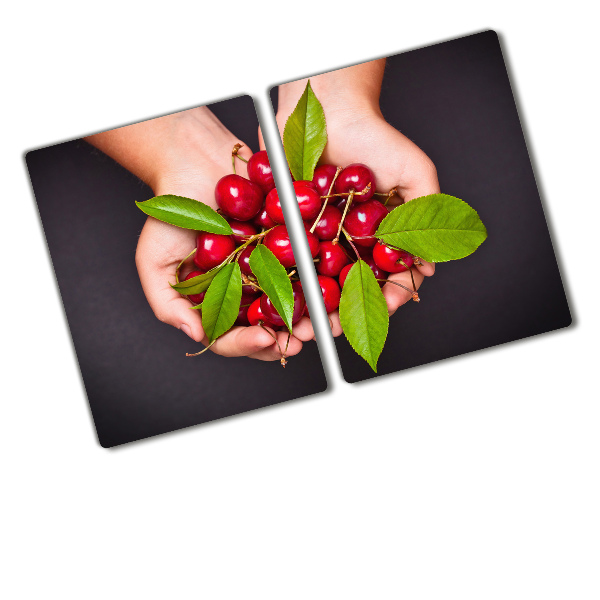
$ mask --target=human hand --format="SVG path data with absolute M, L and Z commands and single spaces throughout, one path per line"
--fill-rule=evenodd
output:
M 384 120 L 378 106 L 378 91 L 377 81 L 370 81 L 373 85 L 349 95 L 339 92 L 365 75 L 370 76 L 378 66 L 376 61 L 310 79 L 315 92 L 322 102 L 326 117 L 328 140 L 319 163 L 345 166 L 351 163 L 363 163 L 370 167 L 376 176 L 377 192 L 387 193 L 393 188 L 397 189 L 398 195 L 390 199 L 389 205 L 404 203 L 418 197 L 440 192 L 435 165 L 420 148 Z M 294 107 L 299 92 L 305 88 L 306 80 L 280 86 L 280 99 L 277 120 L 279 131 L 282 136 L 285 124 Z M 382 289 L 390 315 L 412 298 L 412 294 L 398 285 L 387 282 Z M 415 287 L 419 288 L 425 277 L 433 275 L 435 264 L 420 261 L 412 271 Z M 411 271 L 389 275 L 388 280 L 412 289 Z M 339 336 L 342 332 L 337 311 L 329 314 L 334 336 Z M 356 71 L 362 67 L 362 74 Z
M 231 153 L 233 146 L 240 141 L 221 124 L 209 110 L 203 107 L 92 136 L 88 140 L 148 183 L 156 196 L 170 194 L 196 199 L 216 209 L 214 191 L 217 181 L 232 170 Z M 196 246 L 196 233 L 148 217 L 139 238 L 135 260 L 143 290 L 156 318 L 179 329 L 195 341 L 208 345 L 199 311 L 191 310 L 190 301 L 171 288 L 170 283 L 175 283 L 175 271 L 182 258 L 190 254 Z M 235 326 L 211 346 L 210 350 L 223 356 L 245 356 L 268 361 L 281 359 L 281 354 L 273 337 L 260 326 Z M 302 349 L 302 340 L 291 335 L 286 356 L 293 356 Z M 277 339 L 281 348 L 285 348 L 288 338 L 287 333 L 270 331 Z M 181 279 L 194 269 L 192 260 L 188 259 L 181 269 Z M 238 174 L 247 177 L 244 161 L 235 161 Z M 245 145 L 238 153 L 247 160 L 253 153 Z M 302 326 L 297 334 L 302 337 Z

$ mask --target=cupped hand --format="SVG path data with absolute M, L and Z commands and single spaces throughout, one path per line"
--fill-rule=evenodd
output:
M 344 110 L 330 111 L 327 115 L 328 142 L 318 164 L 331 164 L 342 167 L 352 163 L 363 163 L 370 167 L 376 178 L 376 191 L 386 193 L 396 187 L 398 195 L 391 198 L 389 205 L 399 204 L 427 194 L 439 193 L 440 189 L 434 164 L 420 148 L 382 118 L 378 110 Z M 382 288 L 390 315 L 412 298 L 412 294 L 398 285 L 387 283 Z M 422 261 L 412 270 L 416 289 L 420 287 L 425 277 L 434 275 L 435 264 Z M 411 272 L 392 274 L 387 279 L 412 289 Z M 334 337 L 342 334 L 338 311 L 329 314 Z M 277 115 L 278 128 L 282 136 L 289 113 L 280 111 Z M 263 145 L 262 134 L 259 139 Z
M 151 182 L 155 195 L 173 194 L 192 198 L 216 208 L 214 193 L 216 183 L 223 176 L 232 172 L 231 150 L 239 140 L 223 127 L 216 119 L 207 121 L 207 113 L 198 115 L 187 115 L 182 122 L 171 124 L 164 148 L 163 163 L 159 174 Z M 151 308 L 158 319 L 183 331 L 193 340 L 207 345 L 209 341 L 203 330 L 200 312 L 192 309 L 190 301 L 172 289 L 169 283 L 175 283 L 175 271 L 182 258 L 190 254 L 196 246 L 196 232 L 172 226 L 148 216 L 141 233 L 136 252 L 136 264 L 143 289 Z M 281 349 L 285 348 L 288 338 L 287 332 L 268 332 L 258 326 L 235 326 L 220 338 L 209 348 L 215 353 L 224 356 L 247 356 L 265 361 L 280 360 L 281 353 L 272 335 L 276 336 Z M 293 356 L 302 349 L 302 340 L 291 335 L 285 356 Z M 244 161 L 236 160 L 236 172 L 247 177 Z M 182 267 L 181 278 L 192 270 L 193 266 L 190 258 Z M 245 145 L 238 153 L 248 160 L 252 153 Z M 298 335 L 302 338 L 303 327 L 299 326 Z M 195 117 L 200 117 L 200 122 L 194 122 Z

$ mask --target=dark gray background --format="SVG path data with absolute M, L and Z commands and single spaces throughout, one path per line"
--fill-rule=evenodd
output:
M 326 383 L 316 344 L 306 343 L 301 353 L 289 359 L 284 370 L 277 361 L 268 363 L 246 358 L 224 358 L 209 352 L 198 357 L 186 358 L 184 353 L 198 351 L 198 346 L 183 333 L 158 321 L 145 300 L 134 263 L 137 240 L 146 217 L 133 203 L 153 197 L 152 191 L 126 170 L 81 139 L 28 153 L 26 159 L 35 195 L 101 446 L 108 447 L 323 391 Z M 226 126 L 254 149 L 258 149 L 258 122 L 251 97 L 243 96 L 209 106 Z
M 386 120 L 422 148 L 436 164 L 442 192 L 460 197 L 476 209 L 488 230 L 488 238 L 473 255 L 462 260 L 437 265 L 435 277 L 425 281 L 420 290 L 421 303 L 409 302 L 391 318 L 388 338 L 378 364 L 378 374 L 382 375 L 568 326 L 571 318 L 540 198 L 497 35 L 492 30 L 391 57 L 387 60 L 381 96 L 381 107 Z M 335 340 L 346 381 L 355 382 L 377 376 L 353 350 L 343 336 Z M 277 96 L 275 87 L 271 95 L 275 108 Z

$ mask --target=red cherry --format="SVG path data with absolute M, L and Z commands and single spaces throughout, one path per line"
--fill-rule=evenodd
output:
M 383 270 L 389 273 L 399 273 L 408 270 L 413 264 L 414 260 L 412 255 L 405 251 L 392 248 L 380 241 L 373 247 L 373 259 L 376 265 Z M 400 261 L 404 262 L 406 264 L 402 264 Z
M 260 210 L 262 206 L 264 198 L 264 193 L 260 187 L 254 183 L 236 174 L 229 174 L 220 179 L 217 183 L 215 189 L 215 198 L 218 206 L 224 215 L 232 219 L 243 221 L 247 221 L 255 217 Z
M 250 256 L 252 252 L 256 246 L 254 245 L 250 245 L 240 252 L 238 259 L 238 263 L 240 267 L 241 272 L 247 275 L 254 275 L 250 267 L 249 262 Z
M 201 304 L 207 291 L 205 291 L 198 294 L 194 294 L 186 296 L 195 304 Z M 195 270 L 188 274 L 184 279 L 184 281 L 188 280 L 192 278 L 205 273 L 205 271 Z
M 334 244 L 330 241 L 324 241 L 320 243 L 319 256 L 320 260 L 317 264 L 317 270 L 319 274 L 334 277 L 340 274 L 341 269 L 351 261 L 343 249 L 339 244 Z
M 292 320 L 292 324 L 297 323 L 303 315 L 305 307 L 305 300 L 302 288 L 299 284 L 299 282 L 293 282 L 292 286 L 294 301 L 294 308 Z M 267 295 L 263 294 L 260 299 L 260 307 L 263 314 L 276 326 L 286 325 L 278 313 Z
M 312 258 L 316 258 L 319 252 L 320 244 L 319 240 L 314 234 L 310 232 L 310 225 L 304 222 L 304 226 Z
M 195 264 L 202 269 L 207 271 L 218 265 L 226 259 L 235 250 L 235 244 L 231 236 L 226 235 L 214 234 L 206 232 L 199 232 L 197 239 L 197 250 L 194 259 Z
M 344 168 L 340 173 L 335 183 L 335 189 L 336 193 L 342 193 L 347 194 L 351 191 L 362 192 L 370 182 L 371 186 L 367 193 L 353 196 L 353 202 L 364 202 L 370 199 L 375 192 L 376 182 L 375 177 L 370 168 L 363 164 L 359 163 L 354 163 Z
M 303 186 L 308 188 L 318 193 L 318 191 L 317 187 L 313 181 L 305 180 L 299 180 L 292 183 L 294 183 L 294 187 L 296 187 L 296 183 L 299 186 Z
M 373 272 L 375 278 L 379 280 L 383 279 L 383 280 L 387 279 L 389 273 L 380 268 L 375 262 L 372 257 L 366 257 L 362 259 L 366 262 Z M 385 282 L 379 281 L 381 286 L 385 284 Z
M 339 285 L 334 278 L 322 275 L 318 275 L 318 278 L 321 289 L 326 311 L 328 313 L 335 311 L 339 306 L 341 291 Z
M 301 215 L 303 220 L 312 221 L 318 216 L 321 206 L 321 200 L 318 192 L 314 188 L 313 182 L 307 181 L 295 181 L 294 186 L 295 192 Z
M 368 236 L 373 236 L 379 225 L 388 213 L 386 207 L 380 202 L 376 200 L 370 200 L 351 207 L 344 222 L 344 227 L 353 238 L 353 242 L 358 245 L 368 247 L 374 246 L 377 240 L 373 237 L 365 237 Z
M 342 268 L 341 272 L 339 274 L 339 284 L 342 289 L 343 287 L 348 273 L 354 264 L 355 263 L 350 263 Z
M 273 188 L 269 193 L 266 198 L 265 203 L 265 210 L 270 219 L 275 223 L 280 224 L 285 224 L 283 212 L 279 198 L 277 189 Z
M 247 241 L 249 237 L 258 233 L 257 227 L 250 222 L 244 221 L 229 220 L 230 227 L 233 231 L 232 237 L 235 243 L 239 245 Z
M 267 153 L 264 149 L 252 155 L 247 164 L 247 170 L 249 179 L 256 184 L 260 186 L 264 193 L 268 194 L 275 186 L 274 180 Z
M 257 297 L 261 292 L 253 288 L 250 292 L 245 292 L 244 289 L 246 287 L 251 287 L 249 286 L 242 286 L 242 294 L 240 302 L 240 306 L 249 306 Z
M 272 251 L 281 264 L 286 268 L 293 266 L 295 262 L 291 243 L 287 229 L 284 225 L 278 225 L 269 231 L 264 238 L 264 244 L 268 249 Z
M 266 230 L 271 228 L 275 226 L 276 224 L 271 218 L 268 214 L 265 207 L 263 207 L 253 220 L 252 222 L 258 227 Z
M 315 185 L 320 196 L 326 196 L 328 193 L 337 170 L 336 166 L 327 164 L 316 167 L 312 180 Z
M 238 316 L 235 322 L 236 325 L 248 326 L 250 324 L 248 316 L 249 305 L 240 305 Z
M 325 208 L 322 215 L 315 228 L 314 232 L 320 240 L 333 240 L 336 236 L 342 216 L 342 211 L 335 207 L 328 204 Z
M 272 325 L 267 319 L 262 312 L 260 306 L 261 302 L 261 298 L 259 297 L 252 302 L 248 308 L 247 317 L 250 325 L 255 326 L 261 321 L 266 325 Z
M 343 197 L 335 197 L 330 200 L 332 206 L 336 207 L 342 214 L 344 210 L 347 203 L 348 198 L 345 196 Z

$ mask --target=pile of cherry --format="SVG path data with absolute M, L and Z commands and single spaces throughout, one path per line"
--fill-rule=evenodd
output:
M 365 165 L 356 163 L 341 169 L 329 164 L 316 167 L 312 181 L 294 181 L 294 187 L 311 253 L 315 263 L 326 309 L 329 314 L 338 308 L 345 279 L 352 265 L 359 257 L 369 265 L 382 286 L 390 273 L 397 273 L 408 270 L 413 264 L 413 256 L 402 250 L 391 248 L 372 236 L 388 211 L 386 205 L 376 197 L 389 198 L 389 194 L 375 194 L 376 184 L 374 173 Z M 199 232 L 194 262 L 198 268 L 187 275 L 186 279 L 202 274 L 219 265 L 243 245 L 236 258 L 242 271 L 243 285 L 237 325 L 265 325 L 277 329 L 285 324 L 266 295 L 261 291 L 249 265 L 249 258 L 257 242 L 265 245 L 288 271 L 292 284 L 295 305 L 292 324 L 308 313 L 300 281 L 294 267 L 296 263 L 266 151 L 256 153 L 247 161 L 248 179 L 236 174 L 225 175 L 216 185 L 215 196 L 219 211 L 228 220 L 234 235 L 222 235 Z M 187 296 L 196 305 L 203 301 L 205 293 Z

